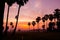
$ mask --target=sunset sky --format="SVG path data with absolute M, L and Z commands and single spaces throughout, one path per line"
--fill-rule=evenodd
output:
M 28 3 L 21 7 L 21 9 L 20 8 L 19 23 L 18 23 L 18 29 L 21 29 L 22 30 L 23 29 L 23 30 L 28 30 L 28 25 L 27 25 L 27 22 L 31 22 L 36 19 L 37 16 L 43 17 L 42 16 L 44 16 L 45 14 L 50 14 L 54 12 L 54 9 L 59 8 L 60 9 L 60 0 L 29 0 Z M 14 22 L 15 25 L 16 20 L 15 20 L 15 17 L 17 15 L 17 11 L 18 11 L 18 5 L 16 3 L 14 4 L 10 7 L 10 11 L 9 11 L 9 22 Z M 7 3 L 5 3 L 5 11 L 4 11 L 4 23 L 6 21 L 7 10 L 8 6 Z M 35 28 L 37 28 L 36 26 Z M 31 29 L 32 29 L 32 26 Z M 40 24 L 41 24 L 41 23 Z M 40 25 L 41 26 L 41 25 Z

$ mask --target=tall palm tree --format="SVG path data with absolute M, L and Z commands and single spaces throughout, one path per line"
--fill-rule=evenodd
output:
M 57 21 L 59 17 L 60 19 L 60 9 L 55 9 L 54 15 L 57 19 Z
M 27 0 L 16 0 L 16 3 L 19 5 L 18 10 L 17 16 L 15 17 L 16 19 L 16 23 L 15 28 L 13 33 L 15 33 L 17 27 L 18 21 L 19 13 L 21 6 L 25 6 L 23 5 L 25 4 L 29 1 Z
M 53 23 L 52 20 L 54 19 L 54 15 L 53 14 L 49 14 L 49 21 L 50 19 L 49 25 L 49 29 L 48 27 L 49 31 L 52 31 L 53 27 Z
M 59 29 L 60 25 L 59 27 L 60 19 L 60 9 L 55 9 L 54 16 L 56 20 L 57 18 L 57 24 L 56 22 L 57 27 L 58 31 Z
M 49 17 L 49 15 L 47 14 L 44 16 L 46 21 L 46 27 L 47 25 L 47 21 Z
M 34 21 L 32 21 L 33 29 L 34 31 L 34 27 L 36 24 L 36 22 Z
M 42 25 L 45 25 L 45 17 L 42 17 L 42 20 L 44 24 Z
M 1 36 L 0 40 L 2 40 L 3 36 L 2 38 L 2 34 L 4 29 L 3 24 L 4 12 L 5 4 L 5 0 L 0 0 L 0 38 Z
M 8 26 L 8 21 L 9 13 L 9 9 L 15 1 L 16 0 L 6 0 L 6 2 L 8 5 L 7 17 L 6 22 L 6 27 L 5 32 L 7 32 L 8 28 L 7 24 Z
M 60 32 L 60 19 L 58 19 L 56 23 L 57 27 L 57 31 Z
M 42 19 L 39 17 L 37 17 L 36 20 L 38 28 L 39 30 L 39 21 Z
M 30 27 L 31 23 L 29 21 L 28 23 L 29 29 L 30 31 Z

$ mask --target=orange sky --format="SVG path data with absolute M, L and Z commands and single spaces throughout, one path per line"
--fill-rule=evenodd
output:
M 60 8 L 60 4 L 59 6 L 60 2 L 60 0 L 29 0 L 29 2 L 23 6 L 21 7 L 20 12 L 19 18 L 18 29 L 22 29 L 20 30 L 24 29 L 22 30 L 28 30 L 28 27 L 27 22 L 31 22 L 37 18 L 37 16 L 40 16 L 41 17 L 45 15 L 46 14 L 51 14 L 52 13 L 53 15 L 54 9 L 59 8 Z M 17 16 L 18 6 L 15 2 L 10 8 L 9 13 L 9 22 L 14 22 L 14 25 L 16 21 L 15 18 L 16 14 Z M 5 4 L 5 8 L 4 15 L 4 22 L 6 22 L 7 10 L 8 6 L 6 2 Z M 31 30 L 33 28 L 31 25 Z M 42 21 L 40 24 L 41 26 Z M 37 28 L 36 26 L 35 28 Z M 4 25 L 5 25 L 5 24 L 4 23 Z

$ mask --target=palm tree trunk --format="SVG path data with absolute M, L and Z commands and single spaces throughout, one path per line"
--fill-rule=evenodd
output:
M 14 34 L 15 32 L 17 27 L 18 21 L 19 14 L 20 8 L 21 6 L 19 4 L 18 12 L 17 16 L 18 15 L 16 22 L 15 28 L 13 32 Z
M 33 32 L 34 30 L 34 25 L 33 27 Z
M 4 0 L 0 0 L 0 38 L 1 36 L 0 40 L 2 40 L 3 36 L 2 37 L 3 27 L 3 22 L 4 14 L 5 2 Z
M 10 6 L 8 5 L 7 17 L 6 21 L 6 25 L 5 34 L 8 30 L 8 25 L 7 27 L 8 23 L 9 11 Z
M 30 31 L 30 27 L 29 25 L 29 29 Z
M 39 31 L 39 23 L 37 23 L 37 28 Z
M 39 22 L 38 24 L 38 30 L 39 28 Z
M 45 25 L 45 22 L 43 22 L 43 26 L 44 24 Z M 45 26 L 44 26 L 44 27 L 45 27 Z
M 46 26 L 44 27 L 47 27 L 47 20 L 46 22 Z
M 10 6 L 8 6 L 7 17 L 6 22 L 6 26 L 7 28 L 8 23 L 9 11 Z

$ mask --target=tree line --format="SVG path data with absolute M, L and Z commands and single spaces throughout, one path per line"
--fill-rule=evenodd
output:
M 36 24 L 37 22 L 38 31 L 39 29 L 39 25 L 40 25 L 39 23 L 42 19 L 43 24 L 42 27 L 44 32 L 45 28 L 46 25 L 49 25 L 48 26 L 47 31 L 55 31 L 60 32 L 60 9 L 55 9 L 53 13 L 54 14 L 46 14 L 41 18 L 42 17 L 37 17 L 35 21 L 32 21 L 32 23 L 30 22 L 28 22 L 29 28 L 31 24 L 33 25 L 33 29 L 34 31 L 34 27 Z M 48 20 L 50 20 L 49 24 L 47 24 Z M 55 24 L 57 27 L 58 28 L 55 28 Z M 45 21 L 46 23 L 46 24 L 45 26 Z M 53 21 L 54 19 L 54 23 Z

